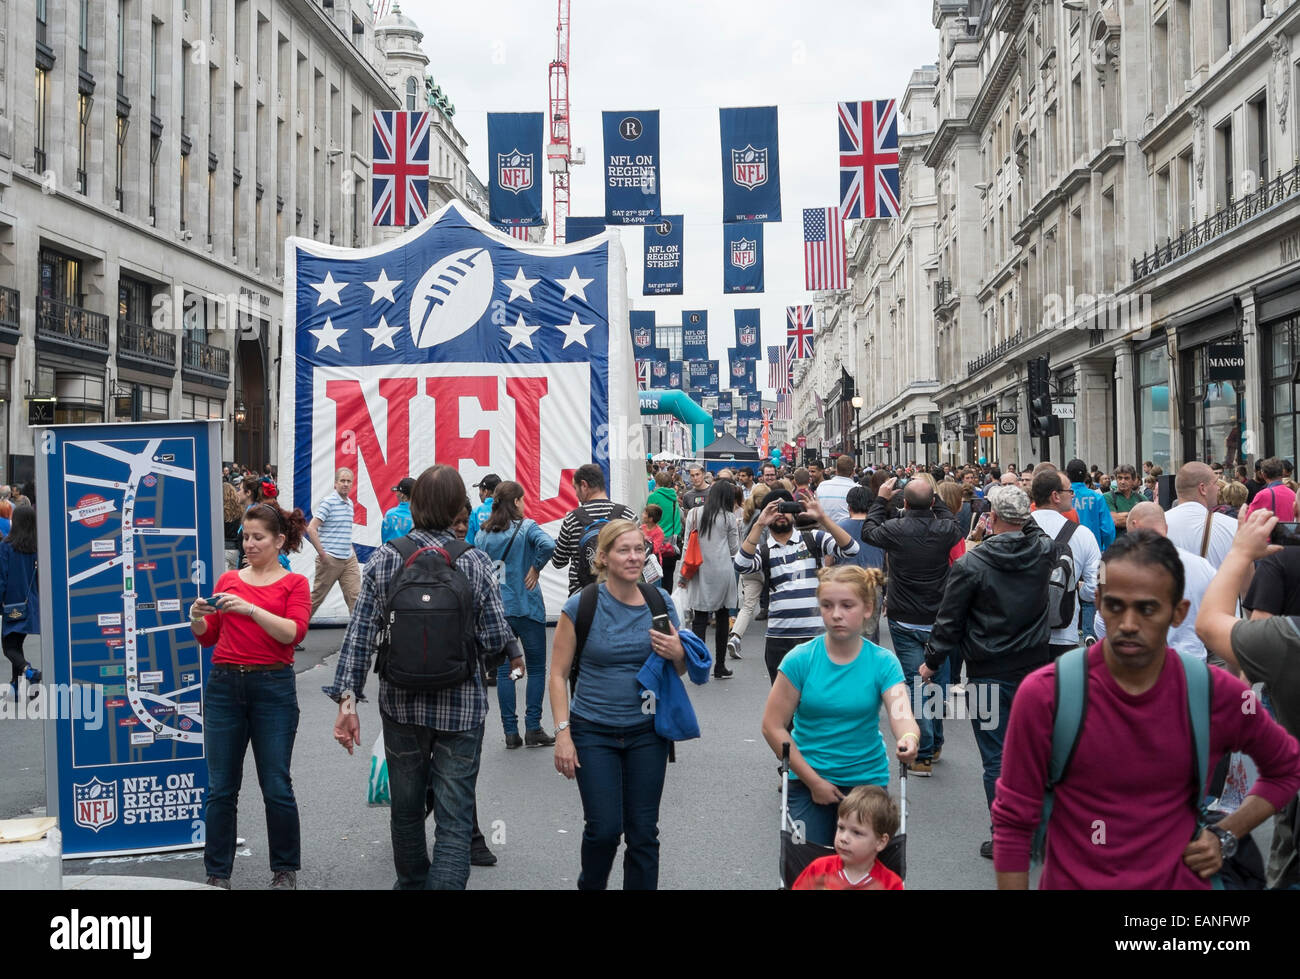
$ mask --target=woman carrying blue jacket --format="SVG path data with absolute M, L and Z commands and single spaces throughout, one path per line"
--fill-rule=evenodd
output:
M 508 663 L 499 668 L 496 686 L 507 748 L 551 746 L 556 740 L 541 727 L 542 702 L 546 684 L 546 610 L 538 580 L 540 571 L 550 560 L 557 544 L 536 522 L 523 516 L 524 489 L 517 482 L 503 481 L 495 489 L 490 517 L 478 530 L 474 543 L 492 559 L 496 569 L 507 620 L 524 649 L 527 680 L 524 737 L 520 738 L 516 710 L 516 691 Z

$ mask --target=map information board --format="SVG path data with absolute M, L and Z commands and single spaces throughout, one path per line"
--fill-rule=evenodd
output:
M 189 630 L 188 610 L 224 570 L 220 517 L 219 422 L 202 422 L 52 427 L 38 433 L 41 536 L 43 649 L 56 689 L 102 686 L 104 711 L 99 725 L 68 717 L 51 721 L 57 736 L 47 742 L 47 791 L 50 813 L 59 817 L 66 855 L 152 851 L 203 844 L 202 818 L 207 781 L 203 731 L 203 692 L 209 659 Z

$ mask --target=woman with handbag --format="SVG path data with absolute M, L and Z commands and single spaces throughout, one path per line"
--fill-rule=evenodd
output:
M 299 816 L 289 771 L 299 715 L 294 668 L 294 646 L 306 636 L 310 614 L 310 584 L 304 576 L 286 571 L 279 564 L 280 551 L 299 549 L 307 524 L 301 509 L 288 514 L 273 502 L 253 505 L 243 517 L 243 547 L 247 563 L 243 569 L 225 572 L 216 583 L 211 599 L 200 598 L 190 609 L 192 632 L 203 647 L 213 647 L 212 666 L 204 694 L 205 743 L 209 770 L 209 786 L 205 808 L 206 839 L 204 857 L 208 885 L 229 889 L 236 847 L 236 807 L 248 745 L 251 739 L 266 811 L 270 865 L 273 889 L 295 889 L 301 851 Z
M 577 780 L 584 813 L 579 890 L 604 890 L 622 836 L 625 840 L 624 889 L 657 890 L 659 863 L 658 823 L 660 806 L 670 743 L 656 732 L 654 714 L 648 714 L 637 676 L 651 654 L 672 662 L 679 674 L 686 672 L 686 655 L 678 630 L 680 625 L 674 603 L 661 589 L 650 592 L 662 601 L 670 623 L 667 630 L 657 629 L 640 579 L 645 557 L 644 538 L 634 522 L 616 519 L 603 526 L 597 541 L 595 565 L 599 581 L 570 596 L 557 622 L 549 687 L 552 715 L 556 722 L 555 768 L 564 777 Z M 580 652 L 581 668 L 571 703 L 567 680 L 576 655 L 584 596 L 591 597 L 594 588 L 595 605 Z
M 733 559 L 739 547 L 740 539 L 736 517 L 733 511 L 735 492 L 733 484 L 726 480 L 718 480 L 710 489 L 703 505 L 687 512 L 683 533 L 689 538 L 693 534 L 697 537 L 702 560 L 698 571 L 687 581 L 686 590 L 689 606 L 694 611 L 692 631 L 703 640 L 711 616 L 715 621 L 715 651 L 713 675 L 715 679 L 728 679 L 734 674 L 726 665 L 730 619 L 730 609 L 737 606 L 737 580 Z
M 493 559 L 508 623 L 523 647 L 527 680 L 524 737 L 520 737 L 518 728 L 516 690 L 508 662 L 498 668 L 496 687 L 507 749 L 553 745 L 556 740 L 541 727 L 546 668 L 546 610 L 538 580 L 540 571 L 549 562 L 557 543 L 534 521 L 523 515 L 524 489 L 517 481 L 502 481 L 494 492 L 491 514 L 475 535 L 475 545 Z
M 26 660 L 22 649 L 28 634 L 39 634 L 39 599 L 38 590 L 36 512 L 30 505 L 17 505 L 12 511 L 10 531 L 0 545 L 0 593 L 3 597 L 3 653 L 12 665 L 11 689 L 17 700 L 19 680 L 25 677 L 32 684 L 40 683 L 43 675 Z

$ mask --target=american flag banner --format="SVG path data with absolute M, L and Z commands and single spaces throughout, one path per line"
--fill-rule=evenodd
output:
M 853 102 L 841 102 L 838 107 L 839 127 L 841 210 L 844 219 L 898 217 L 900 190 L 897 106 L 895 99 Z
M 803 209 L 803 227 L 806 289 L 810 291 L 833 290 L 843 290 L 847 288 L 846 246 L 840 213 L 837 207 Z
M 387 16 L 391 11 L 394 0 L 372 0 L 373 16 L 373 24 Z
M 788 355 L 791 360 L 812 358 L 813 354 L 813 307 L 809 305 L 787 307 L 787 335 L 789 351 Z
M 775 415 L 776 420 L 781 421 L 792 421 L 792 402 L 793 398 L 792 394 L 784 392 L 778 392 L 777 397 L 777 405 Z
M 817 417 L 819 420 L 824 419 L 824 402 L 820 395 L 814 392 L 814 397 Z
M 416 226 L 428 216 L 428 181 L 430 169 L 430 112 L 415 112 L 374 111 L 372 126 L 372 226 Z
M 793 385 L 793 368 L 789 345 L 771 345 L 767 347 L 767 357 L 769 369 L 769 377 L 768 386 L 779 392 L 787 392 L 791 390 Z
M 503 234 L 507 234 L 518 240 L 527 242 L 529 239 L 530 226 L 512 226 L 495 225 L 496 229 Z

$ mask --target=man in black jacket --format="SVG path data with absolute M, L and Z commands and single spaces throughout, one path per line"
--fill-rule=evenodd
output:
M 921 674 L 926 680 L 945 669 L 951 653 L 957 649 L 966 663 L 968 705 L 974 687 L 974 707 L 970 713 L 976 741 L 982 757 L 984 786 L 990 810 L 1001 769 L 1002 748 L 1015 690 L 1027 674 L 1051 661 L 1049 642 L 1048 582 L 1054 562 L 1052 541 L 1031 517 L 1029 497 L 1017 486 L 996 486 L 989 490 L 992 536 L 954 563 L 931 633 Z M 981 845 L 981 855 L 992 860 L 992 840 Z
M 948 552 L 964 536 L 958 522 L 924 477 L 917 477 L 899 491 L 896 478 L 882 484 L 871 506 L 862 529 L 862 540 L 887 552 L 889 580 L 885 611 L 895 652 L 904 670 L 905 681 L 913 691 L 913 703 L 921 733 L 917 759 L 912 766 L 913 774 L 929 776 L 943 745 L 942 719 L 929 719 L 918 709 L 921 703 L 919 669 L 949 573 Z M 901 491 L 905 507 L 900 516 L 889 503 Z M 939 684 L 948 681 L 946 668 L 940 671 Z

